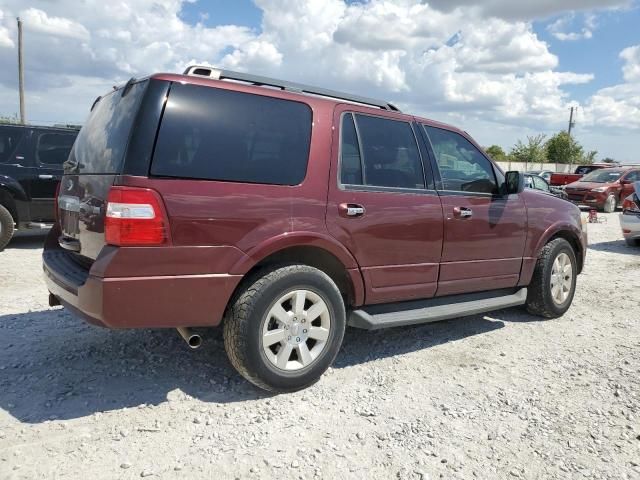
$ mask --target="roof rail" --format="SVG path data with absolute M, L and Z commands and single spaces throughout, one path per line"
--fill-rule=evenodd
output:
M 401 112 L 396 106 L 390 103 L 370 98 L 332 90 L 272 78 L 220 69 L 214 67 L 194 65 L 186 68 L 183 75 L 189 75 L 206 77 L 218 80 L 232 80 L 244 82 L 259 86 L 267 86 L 279 88 L 283 90 L 298 93 L 304 93 L 348 101 L 352 102 L 376 107 L 387 110 Z

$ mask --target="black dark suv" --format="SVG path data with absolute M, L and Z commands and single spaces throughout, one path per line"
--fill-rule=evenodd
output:
M 63 173 L 63 164 L 67 159 L 78 132 L 77 129 L 18 125 L 0 125 L 0 251 L 8 244 L 16 229 L 43 228 L 53 223 L 55 219 L 54 199 L 57 185 Z

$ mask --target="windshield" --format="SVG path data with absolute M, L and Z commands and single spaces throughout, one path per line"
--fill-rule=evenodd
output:
M 601 170 L 596 170 L 588 174 L 581 178 L 581 181 L 586 182 L 602 183 L 613 182 L 619 179 L 623 172 L 618 171 L 614 171 L 606 169 L 599 169 Z

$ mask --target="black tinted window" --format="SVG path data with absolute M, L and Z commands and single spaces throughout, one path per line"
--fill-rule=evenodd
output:
M 80 131 L 65 167 L 65 173 L 120 173 L 125 151 L 140 101 L 148 82 L 144 81 L 132 85 L 123 97 L 121 88 L 102 97 L 88 117 L 87 121 Z
M 4 128 L 0 127 L 0 163 L 5 163 L 9 161 L 17 145 L 21 138 L 23 133 L 20 129 L 11 127 L 6 127 Z
M 345 114 L 342 121 L 341 140 L 341 183 L 345 184 L 358 185 L 362 185 L 362 168 L 360 151 L 353 116 L 350 114 Z
M 61 133 L 44 133 L 39 135 L 36 152 L 37 159 L 40 164 L 61 166 L 67 160 L 76 136 L 75 134 Z
M 216 180 L 285 185 L 297 185 L 303 180 L 306 173 L 311 133 L 312 114 L 310 108 L 302 103 L 274 98 L 199 86 L 173 84 L 160 129 L 151 171 L 154 175 Z
M 364 169 L 362 173 L 362 180 L 365 185 L 402 188 L 425 188 L 425 183 L 421 160 L 415 138 L 410 123 L 365 115 L 355 114 L 357 126 L 363 151 L 362 153 Z
M 492 165 L 480 151 L 464 137 L 454 132 L 429 126 L 425 127 L 434 151 L 441 176 L 443 189 L 453 191 L 488 193 L 494 194 L 498 192 L 494 171 Z

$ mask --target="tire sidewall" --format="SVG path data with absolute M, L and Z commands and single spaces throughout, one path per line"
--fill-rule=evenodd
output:
M 249 325 L 247 343 L 248 349 L 246 356 L 249 364 L 253 366 L 255 374 L 264 382 L 280 390 L 284 391 L 301 389 L 317 381 L 333 362 L 342 344 L 346 323 L 346 317 L 343 299 L 333 281 L 325 274 L 318 270 L 310 270 L 306 272 L 295 272 L 278 279 L 267 286 L 258 296 L 249 315 Z M 263 323 L 266 319 L 266 314 L 280 297 L 289 291 L 302 289 L 311 291 L 320 296 L 327 306 L 331 320 L 331 326 L 326 347 L 311 365 L 295 371 L 286 371 L 277 368 L 269 361 L 263 349 L 262 339 Z
M 568 242 L 564 241 L 557 243 L 552 250 L 547 263 L 544 268 L 543 291 L 545 302 L 552 311 L 558 316 L 563 315 L 570 307 L 572 303 L 576 288 L 577 278 L 577 262 L 574 250 Z M 566 253 L 570 260 L 572 268 L 572 284 L 571 289 L 567 298 L 563 304 L 559 305 L 554 301 L 551 292 L 551 279 L 553 264 L 557 257 L 562 253 Z
M 14 220 L 10 212 L 2 205 L 0 205 L 0 251 L 3 250 L 10 241 L 13 235 L 15 229 L 14 226 Z
M 603 207 L 603 211 L 606 213 L 611 213 L 615 212 L 617 205 L 617 200 L 614 194 L 609 194 L 606 199 Z M 613 207 L 609 210 L 608 208 L 610 203 L 610 199 L 614 199 L 612 203 Z

